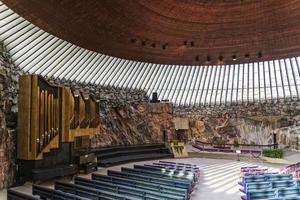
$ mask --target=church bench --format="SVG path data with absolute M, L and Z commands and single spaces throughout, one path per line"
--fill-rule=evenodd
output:
M 155 162 L 153 163 L 152 164 L 152 165 L 156 165 L 161 166 L 171 167 L 183 169 L 188 169 L 199 170 L 201 169 L 197 166 L 185 165 L 179 165 L 175 163 L 167 163 Z
M 93 173 L 92 175 L 92 179 L 95 180 L 107 182 L 116 184 L 120 185 L 124 185 L 138 188 L 151 190 L 153 191 L 160 192 L 166 194 L 181 196 L 185 198 L 185 200 L 188 196 L 187 193 L 187 189 L 180 188 L 168 186 L 166 185 L 160 185 L 156 183 L 152 183 L 147 181 L 148 180 L 133 180 L 128 178 L 116 177 Z
M 104 199 L 109 198 L 107 199 L 122 200 L 139 200 L 142 198 L 135 198 L 134 196 L 130 195 L 132 193 L 128 192 L 126 192 L 116 193 L 119 191 L 111 190 L 101 190 L 83 186 L 61 181 L 55 181 L 55 190 L 60 190 L 67 193 L 73 194 L 90 199 Z
M 198 167 L 198 166 L 194 164 L 180 163 L 169 161 L 165 161 L 161 160 L 161 161 L 158 162 L 160 163 L 162 163 L 173 164 L 181 166 L 179 165 L 184 166 Z
M 236 151 L 237 150 L 229 149 L 215 149 L 212 151 L 216 151 L 226 153 L 235 153 Z
M 282 172 L 289 171 L 293 171 L 298 169 L 299 167 L 300 169 L 300 161 L 299 163 L 293 164 L 286 167 L 281 170 Z
M 97 189 L 101 189 L 105 190 L 105 188 L 110 188 L 117 191 L 121 191 L 122 190 L 126 191 L 126 190 L 136 194 L 138 196 L 145 199 L 150 198 L 154 200 L 154 199 L 161 200 L 185 200 L 185 198 L 173 195 L 171 195 L 160 193 L 153 191 L 145 189 L 143 189 L 127 186 L 110 183 L 88 179 L 79 177 L 75 177 L 74 183 L 78 185 L 80 185 Z
M 184 183 L 187 183 L 193 185 L 194 181 L 194 180 L 193 176 L 183 176 L 175 174 L 165 174 L 158 172 L 141 169 L 135 169 L 123 167 L 121 169 L 122 173 L 123 172 L 139 174 L 156 177 L 161 178 L 169 179 L 172 180 Z
M 262 173 L 249 173 L 247 176 L 246 173 L 243 177 L 241 174 L 241 180 L 237 183 L 240 185 L 244 186 L 244 183 L 249 182 L 269 182 L 265 180 L 267 180 L 267 178 L 263 178 L 264 176 L 275 175 L 279 175 L 279 173 L 277 172 L 264 172 Z M 251 178 L 249 178 L 243 179 L 246 177 L 255 177 L 255 178 L 251 180 Z
M 57 190 L 56 190 L 49 188 L 37 185 L 33 185 L 32 188 L 32 192 L 34 195 L 38 195 L 42 198 L 40 199 L 47 199 L 64 200 L 89 200 L 86 198 L 82 197 L 72 194 Z M 109 200 L 108 198 L 107 200 Z
M 7 192 L 7 200 L 40 200 L 40 198 L 32 196 L 32 195 L 25 194 L 21 192 L 11 189 L 8 189 Z
M 244 185 L 245 183 L 254 182 L 267 182 L 288 180 L 292 180 L 293 178 L 294 177 L 290 174 L 263 174 L 265 175 L 251 176 L 245 176 L 242 178 L 242 182 L 238 183 Z
M 183 183 L 181 182 L 168 179 L 149 176 L 133 173 L 120 172 L 116 171 L 108 170 L 108 172 L 107 172 L 109 176 L 120 177 L 136 180 L 140 180 L 158 184 L 161 185 L 165 185 L 174 187 L 183 188 L 188 190 L 188 192 L 190 192 L 192 188 L 192 185 L 188 183 Z
M 253 169 L 258 168 L 258 165 L 251 165 L 253 166 L 249 166 L 241 167 L 241 170 L 248 169 Z
M 283 197 L 281 198 L 272 198 L 268 200 L 300 200 L 300 197 L 284 197 L 286 198 Z
M 174 170 L 178 171 L 180 173 L 190 172 L 193 173 L 195 180 L 196 182 L 200 176 L 200 170 L 197 169 L 187 168 L 188 169 L 184 168 L 172 167 L 168 166 L 164 166 L 152 164 L 144 164 L 144 166 L 149 167 L 157 168 L 159 169 Z
M 259 190 L 272 189 L 272 183 L 270 182 L 253 182 L 251 183 L 246 183 L 245 186 L 240 189 L 241 192 L 246 193 L 252 190 Z
M 190 173 L 195 174 L 196 170 L 197 172 L 198 170 L 191 168 L 187 168 L 172 166 L 157 165 L 155 164 L 144 164 L 143 166 L 151 168 L 156 168 L 157 170 L 157 168 L 161 169 L 172 170 L 179 173 Z
M 277 181 L 271 182 L 272 184 L 272 188 L 276 188 L 289 187 L 299 187 L 300 185 L 300 180 L 291 180 L 287 181 Z
M 168 176 L 172 176 L 174 178 L 180 177 L 180 179 L 185 179 L 189 180 L 196 181 L 195 173 L 187 171 L 182 171 L 170 169 L 162 168 L 164 169 L 158 168 L 157 168 L 150 166 L 134 165 L 134 169 L 138 169 L 144 171 L 157 172 L 163 174 L 167 174 Z
M 64 165 L 60 165 L 53 167 L 37 169 L 33 169 L 31 173 L 32 173 L 32 177 L 33 181 L 37 181 L 53 179 L 58 177 L 71 176 L 79 172 L 76 165 L 72 164 L 66 164 Z
M 299 187 L 300 185 L 300 181 L 298 180 L 286 180 L 288 181 L 283 181 L 265 182 L 256 182 L 246 183 L 245 186 L 241 191 L 245 193 L 250 190 L 259 190 L 271 188 L 282 188 L 295 187 Z
M 191 168 L 187 168 L 170 166 L 157 165 L 153 164 L 144 164 L 144 166 L 151 167 L 153 167 L 163 169 L 173 170 L 185 172 L 194 172 L 196 171 Z
M 280 188 L 261 190 L 256 190 L 248 191 L 246 195 L 242 196 L 242 199 L 245 200 L 258 200 L 263 199 L 282 198 L 299 198 L 300 196 L 300 189 L 299 187 L 296 187 L 292 188 Z
M 279 174 L 276 172 L 263 172 L 256 171 L 252 172 L 245 172 L 240 174 L 240 177 L 249 176 L 258 176 L 269 175 L 273 174 L 271 175 Z
M 288 188 L 282 188 L 278 189 L 278 197 L 300 197 L 300 187 L 293 187 Z
M 268 189 L 264 190 L 254 190 L 247 192 L 247 194 L 242 196 L 241 199 L 244 200 L 266 200 L 271 198 L 275 198 L 276 196 L 276 189 Z
M 224 146 L 220 146 L 214 145 L 211 147 L 218 149 L 230 149 L 232 147 Z
M 254 171 L 266 171 L 269 169 L 265 168 L 247 168 L 245 169 L 241 169 L 241 172 L 245 172 Z

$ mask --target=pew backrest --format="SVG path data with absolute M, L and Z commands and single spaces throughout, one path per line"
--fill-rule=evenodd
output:
M 146 188 L 150 190 L 157 191 L 167 194 L 169 194 L 174 195 L 172 194 L 184 196 L 186 199 L 188 191 L 189 190 L 182 188 L 173 187 L 166 185 L 160 185 L 156 183 L 152 183 L 144 180 L 136 180 L 128 178 L 117 177 L 104 175 L 95 173 L 92 174 L 92 179 L 95 180 L 109 182 L 117 184 L 123 185 L 140 188 Z
M 32 196 L 32 195 L 25 194 L 21 192 L 11 189 L 8 189 L 7 192 L 7 200 L 40 200 L 40 198 Z

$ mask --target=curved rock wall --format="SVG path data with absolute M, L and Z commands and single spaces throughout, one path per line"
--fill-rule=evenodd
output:
M 93 148 L 122 145 L 146 144 L 153 143 L 164 143 L 164 131 L 168 140 L 175 139 L 174 133 L 175 129 L 173 121 L 173 104 L 169 103 L 150 103 L 147 95 L 145 91 L 125 88 L 117 88 L 109 86 L 85 85 L 61 80 L 53 79 L 49 81 L 55 84 L 68 86 L 75 90 L 75 89 L 84 90 L 93 95 L 100 100 L 100 134 L 93 138 L 92 143 Z
M 18 82 L 18 78 L 21 73 L 13 64 L 10 58 L 9 54 L 4 47 L 2 43 L 0 43 L 0 189 L 10 186 L 14 183 L 15 171 L 16 148 L 17 120 L 17 104 Z
M 216 137 L 221 138 L 227 142 L 232 144 L 235 140 L 242 144 L 259 144 L 263 145 L 268 144 L 273 144 L 273 134 L 276 134 L 277 143 L 283 148 L 296 149 L 296 150 L 300 149 L 300 101 L 280 100 L 276 102 L 270 102 L 262 104 L 257 103 L 245 105 L 231 105 L 216 107 L 201 107 L 203 108 L 176 107 L 174 112 L 176 117 L 185 117 L 190 119 L 190 133 L 193 139 L 210 142 L 214 140 Z

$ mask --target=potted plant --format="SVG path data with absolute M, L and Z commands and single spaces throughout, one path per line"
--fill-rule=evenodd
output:
M 239 143 L 237 138 L 235 138 L 233 142 L 233 146 L 236 148 L 240 147 L 239 146 Z

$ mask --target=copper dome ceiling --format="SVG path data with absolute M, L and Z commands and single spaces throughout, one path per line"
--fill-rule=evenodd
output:
M 182 0 L 86 0 L 82 1 L 68 0 L 2 0 L 5 4 L 25 18 L 46 31 L 76 45 L 101 53 L 127 59 L 147 62 L 167 64 L 186 64 L 197 65 L 201 64 L 242 63 L 296 56 L 300 55 L 300 0 Z

